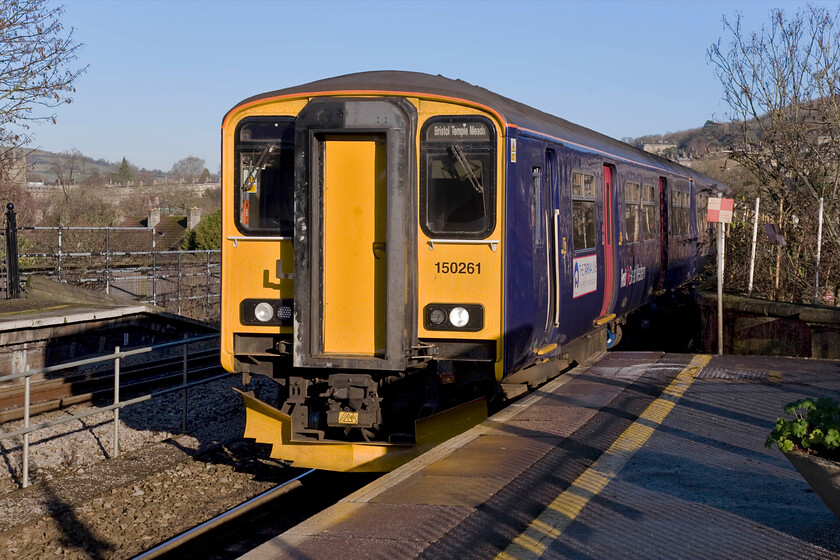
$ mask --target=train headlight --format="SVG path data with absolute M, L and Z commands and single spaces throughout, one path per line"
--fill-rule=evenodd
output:
M 478 332 L 484 328 L 484 310 L 482 304 L 452 303 L 436 303 L 427 304 L 423 310 L 423 322 L 425 329 L 432 331 L 457 331 Z
M 254 315 L 256 319 L 262 322 L 267 322 L 271 320 L 274 316 L 274 310 L 270 303 L 262 302 L 255 306 L 254 311 Z
M 441 326 L 445 323 L 447 318 L 447 314 L 445 310 L 441 308 L 435 308 L 430 311 L 429 316 L 429 322 L 436 326 Z
M 240 307 L 240 321 L 242 325 L 267 326 L 292 326 L 293 322 L 294 302 L 292 299 L 246 299 L 241 302 Z
M 468 311 L 464 308 L 459 306 L 460 307 L 455 307 L 451 310 L 449 315 L 449 319 L 452 325 L 458 328 L 462 328 L 468 324 L 470 316 Z

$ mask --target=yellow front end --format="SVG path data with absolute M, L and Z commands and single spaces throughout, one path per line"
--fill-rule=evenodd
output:
M 393 195 L 387 162 L 392 148 L 384 133 L 331 130 L 316 138 L 323 163 L 317 227 L 317 264 L 302 277 L 295 267 L 295 248 L 302 240 L 270 230 L 261 182 L 266 175 L 264 163 L 290 144 L 288 138 L 262 142 L 275 148 L 260 148 L 246 128 L 253 125 L 253 137 L 272 134 L 262 119 L 295 119 L 313 98 L 265 99 L 232 110 L 223 126 L 222 364 L 230 372 L 264 373 L 280 379 L 290 375 L 305 377 L 317 366 L 320 374 L 334 362 L 342 365 L 335 371 L 352 372 L 355 364 L 381 360 L 386 371 L 395 361 L 392 350 L 395 327 L 388 310 L 392 308 L 394 267 L 390 261 L 395 236 L 385 229 L 395 209 L 386 203 Z M 428 357 L 409 353 L 436 343 L 474 341 L 491 348 L 488 365 L 501 380 L 502 365 L 504 142 L 502 122 L 492 113 L 466 103 L 439 99 L 406 98 L 416 117 L 411 155 L 413 200 L 422 202 L 424 174 L 436 172 L 422 156 L 430 133 L 426 123 L 453 122 L 452 130 L 461 125 L 458 119 L 479 117 L 493 128 L 487 135 L 494 143 L 490 167 L 474 178 L 479 190 L 494 188 L 492 206 L 493 220 L 479 240 L 433 232 L 413 210 L 409 216 L 415 238 L 406 250 L 415 278 L 404 280 L 402 291 L 416 309 L 404 311 L 416 324 L 399 327 L 410 336 L 412 348 L 404 349 L 412 368 L 420 366 Z M 296 435 L 291 416 L 249 394 L 243 393 L 247 411 L 246 436 L 272 445 L 272 457 L 303 467 L 345 471 L 388 471 L 487 418 L 487 405 L 482 398 L 423 418 L 414 424 L 414 444 L 345 442 L 335 439 L 302 438 Z M 430 324 L 428 310 L 440 305 L 449 315 L 456 306 L 480 311 L 480 325 L 460 329 L 450 325 L 448 315 L 443 325 Z M 294 321 L 281 317 L 280 305 L 273 307 L 267 324 L 261 324 L 259 302 L 291 302 L 296 296 L 296 282 L 310 282 L 312 296 L 303 310 L 298 289 Z M 300 357 L 298 327 L 306 323 L 306 359 Z M 341 418 L 359 419 L 351 413 Z M 249 152 L 249 140 L 257 146 Z M 278 358 L 285 350 L 286 362 Z

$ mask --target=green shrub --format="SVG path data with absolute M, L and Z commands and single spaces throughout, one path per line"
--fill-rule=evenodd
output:
M 779 449 L 786 453 L 795 449 L 803 452 L 820 456 L 831 460 L 840 461 L 840 405 L 836 400 L 829 398 L 820 398 L 815 401 L 809 398 L 788 403 L 783 410 L 794 418 L 779 417 L 773 430 L 765 442 L 767 447 L 771 447 L 773 443 L 777 443 Z
M 188 230 L 181 245 L 181 249 L 186 250 L 213 250 L 221 248 L 221 210 L 216 211 L 202 219 L 193 230 Z

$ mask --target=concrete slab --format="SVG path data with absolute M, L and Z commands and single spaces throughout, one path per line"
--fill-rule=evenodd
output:
M 596 414 L 598 410 L 562 405 L 552 406 L 534 405 L 523 410 L 506 422 L 494 425 L 492 435 L 510 435 L 563 438 L 569 437 Z
M 424 474 L 451 476 L 486 477 L 494 477 L 512 479 L 533 463 L 559 442 L 557 438 L 482 436 L 470 442 L 450 455 L 430 465 L 424 470 Z
M 493 495 L 503 488 L 511 479 L 496 477 L 469 477 L 421 474 L 410 478 L 375 498 L 372 502 L 385 502 L 397 504 L 413 504 L 459 506 L 475 508 L 486 502 Z

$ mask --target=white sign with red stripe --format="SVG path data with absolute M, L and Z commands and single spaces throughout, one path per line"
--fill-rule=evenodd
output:
M 720 198 L 708 198 L 707 217 L 707 222 L 714 222 L 731 223 L 733 214 L 734 200 L 732 199 Z

